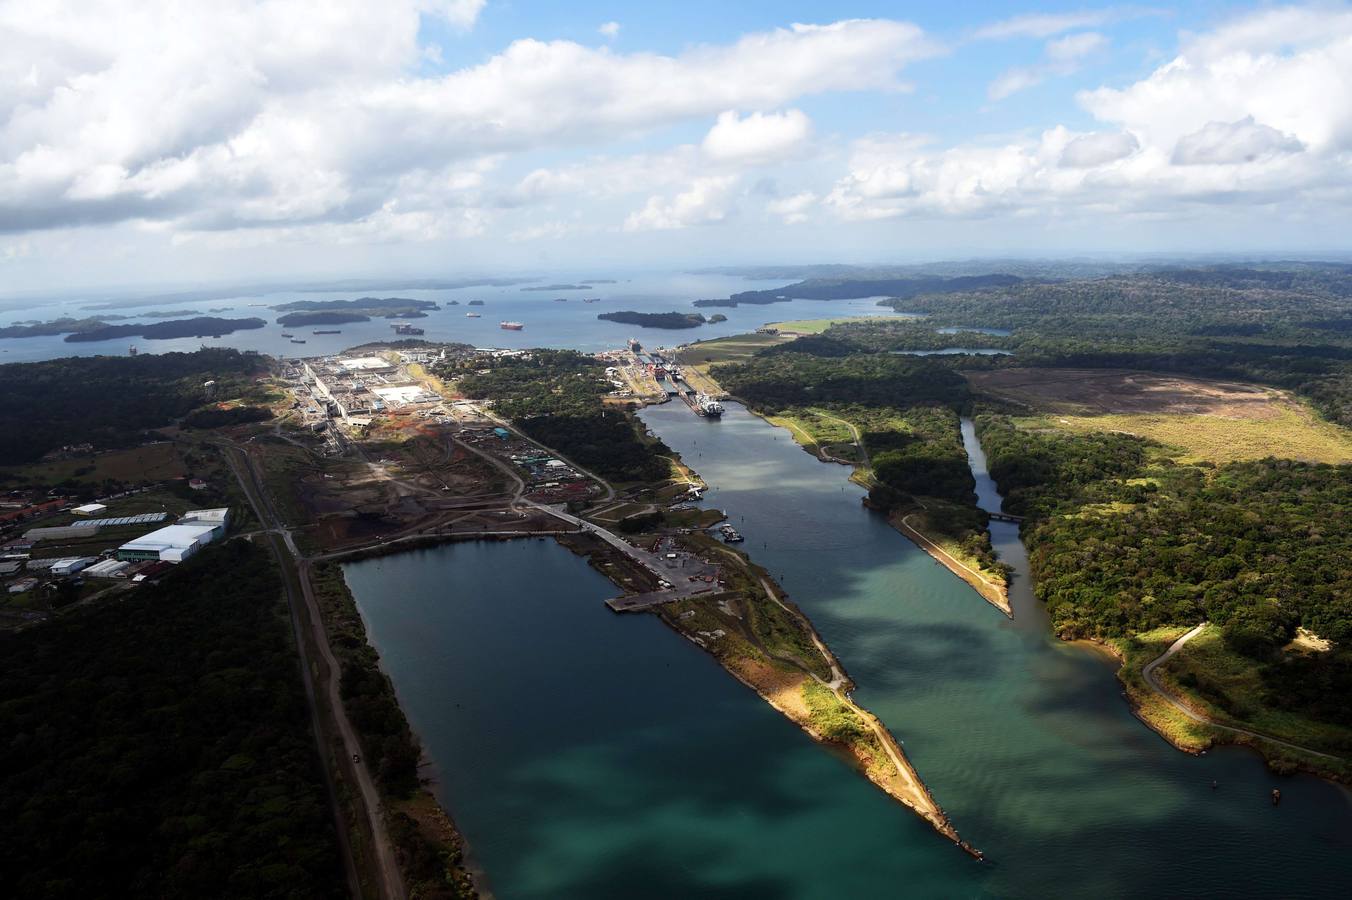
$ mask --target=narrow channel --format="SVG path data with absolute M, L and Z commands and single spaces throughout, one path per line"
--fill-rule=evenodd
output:
M 694 647 L 648 615 L 615 616 L 602 605 L 614 588 L 581 560 L 549 541 L 458 544 L 348 564 L 345 570 L 373 641 L 435 768 L 438 792 L 465 832 L 498 897 L 740 897 L 1045 896 L 1048 884 L 1075 885 L 1076 894 L 1123 897 L 1142 884 L 1167 884 L 1169 893 L 1329 895 L 1325 885 L 1352 877 L 1352 805 L 1341 790 L 1314 778 L 1277 779 L 1248 751 L 1224 748 L 1198 760 L 1173 750 L 1130 715 L 1109 665 L 1095 653 L 1051 639 L 1032 596 L 1015 526 L 994 526 L 996 544 L 1017 570 L 1012 623 L 866 508 L 845 467 L 819 463 L 783 432 L 731 403 L 721 422 L 696 418 L 681 404 L 645 409 L 642 419 L 711 484 L 706 503 L 725 509 L 748 538 L 743 548 L 770 569 L 815 623 L 859 684 L 858 700 L 885 720 L 964 836 L 989 854 L 987 864 L 972 861 L 777 714 Z M 1281 808 L 1266 802 L 1275 783 L 1284 791 Z M 979 483 L 985 468 L 972 453 Z

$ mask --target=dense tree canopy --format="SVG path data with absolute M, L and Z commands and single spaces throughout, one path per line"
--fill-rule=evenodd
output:
M 231 541 L 183 564 L 158 586 L 139 589 L 123 601 L 76 612 L 25 632 L 0 637 L 0 815 L 0 894 L 10 897 L 276 897 L 333 896 L 342 892 L 342 869 L 278 575 L 265 551 L 243 541 Z
M 229 349 L 205 349 L 192 353 L 174 353 L 121 357 L 75 357 L 41 362 L 0 365 L 0 465 L 30 462 L 61 446 L 89 442 L 101 449 L 136 444 L 146 430 L 166 426 L 204 402 L 203 381 L 216 380 L 218 396 L 234 396 L 244 389 L 251 376 L 265 369 L 262 357 Z

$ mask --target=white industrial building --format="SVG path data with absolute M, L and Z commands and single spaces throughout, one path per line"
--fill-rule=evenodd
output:
M 196 525 L 227 526 L 229 517 L 229 508 L 215 508 L 211 509 L 204 509 L 190 510 L 182 514 L 177 522 L 181 525 Z
M 55 560 L 51 565 L 51 575 L 60 577 L 72 575 L 80 571 L 96 561 L 97 557 L 72 557 Z
M 70 511 L 74 514 L 85 516 L 92 516 L 101 514 L 107 511 L 108 507 L 106 505 L 97 503 L 90 503 L 85 505 L 77 506 Z
M 216 525 L 203 524 L 197 525 L 178 524 L 165 527 L 122 545 L 117 551 L 117 559 L 127 561 L 140 561 L 155 560 L 176 563 L 182 562 L 225 532 L 224 523 Z

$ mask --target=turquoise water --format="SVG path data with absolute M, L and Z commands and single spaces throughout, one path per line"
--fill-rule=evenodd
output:
M 1024 578 L 1015 579 L 1012 623 L 862 506 L 845 467 L 820 464 L 780 432 L 731 403 L 721 422 L 697 418 L 680 404 L 645 409 L 643 419 L 712 485 L 706 503 L 726 509 L 747 538 L 744 548 L 771 571 L 812 618 L 859 685 L 856 698 L 886 721 L 964 837 L 989 855 L 985 864 L 967 858 L 772 711 L 689 644 L 648 616 L 612 616 L 601 603 L 614 589 L 581 561 L 547 542 L 458 545 L 350 564 L 347 577 L 404 704 L 441 776 L 439 789 L 501 897 L 828 897 L 1236 895 L 1343 896 L 1352 884 L 1352 805 L 1343 790 L 1313 778 L 1274 778 L 1253 753 L 1229 747 L 1196 759 L 1175 751 L 1130 715 L 1109 662 L 1088 650 L 1053 641 Z M 993 538 L 1007 561 L 1027 571 L 1014 526 L 994 525 Z M 999 502 L 988 480 L 979 479 L 983 503 Z M 1281 786 L 1284 803 L 1274 810 L 1267 799 L 1272 786 Z

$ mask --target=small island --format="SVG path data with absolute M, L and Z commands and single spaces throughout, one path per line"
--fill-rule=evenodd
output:
M 597 319 L 651 328 L 672 329 L 687 329 L 702 326 L 708 321 L 702 314 L 677 312 L 659 313 L 648 313 L 624 310 L 598 314 Z

